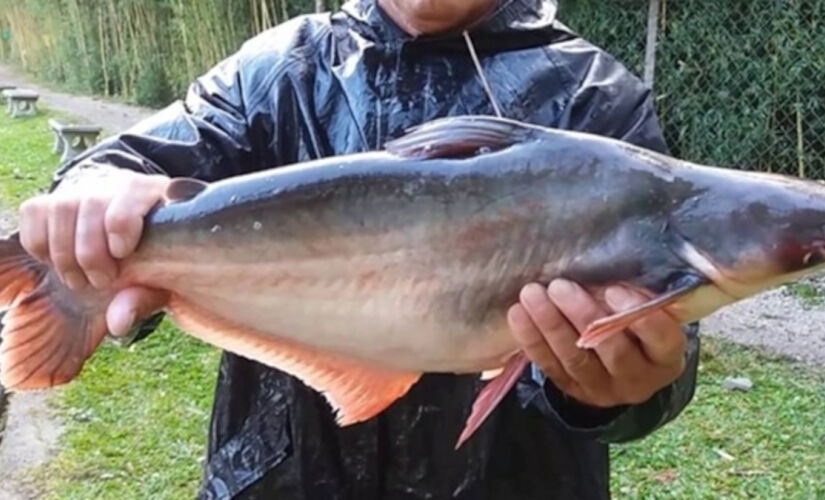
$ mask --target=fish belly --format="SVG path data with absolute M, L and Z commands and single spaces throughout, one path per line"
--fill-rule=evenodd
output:
M 506 322 L 506 309 L 488 298 L 473 298 L 484 285 L 445 279 L 446 272 L 418 275 L 403 272 L 403 266 L 393 266 L 372 255 L 359 258 L 329 258 L 307 262 L 243 264 L 213 262 L 210 266 L 166 265 L 156 273 L 181 286 L 166 286 L 186 301 L 203 308 L 227 321 L 273 340 L 286 339 L 323 351 L 332 352 L 390 368 L 420 372 L 476 372 L 499 367 L 517 349 Z M 480 311 L 469 304 L 462 305 L 462 301 L 491 304 Z M 456 276 L 468 274 L 455 271 Z

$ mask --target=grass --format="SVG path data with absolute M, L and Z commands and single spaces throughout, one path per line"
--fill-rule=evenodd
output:
M 613 491 L 616 498 L 825 498 L 825 402 L 825 379 L 811 370 L 728 343 L 705 338 L 699 380 L 695 400 L 677 420 L 643 441 L 613 448 Z M 35 474 L 51 499 L 142 498 L 162 499 L 191 498 L 199 485 L 218 353 L 166 324 L 156 334 L 128 349 L 104 344 L 75 382 L 54 392 L 53 402 L 66 424 L 58 456 Z M 50 140 L 45 116 L 15 121 L 4 116 L 0 118 L 0 194 L 11 207 L 47 184 L 57 158 L 49 153 Z M 720 387 L 727 376 L 747 376 L 755 383 L 752 392 L 733 392 Z
M 825 296 L 820 286 L 816 283 L 808 281 L 799 282 L 787 285 L 787 290 L 801 301 L 805 306 L 812 307 L 822 305 L 825 301 Z
M 0 114 L 0 195 L 6 207 L 15 209 L 26 198 L 47 187 L 52 174 L 59 162 L 59 156 L 51 153 L 52 136 L 47 123 L 49 118 L 65 118 L 64 116 L 41 108 L 41 112 L 38 116 L 13 119 L 4 112 Z
M 100 350 L 75 382 L 60 391 L 55 403 L 65 422 L 61 453 L 37 474 L 49 495 L 44 498 L 58 500 L 103 498 L 136 499 L 167 499 L 192 498 L 199 485 L 215 377 L 217 372 L 217 351 L 182 334 L 165 322 L 163 327 L 142 342 L 127 349 L 109 345 Z
M 704 338 L 699 381 L 694 399 L 680 417 L 647 439 L 635 444 L 613 447 L 614 464 L 612 472 L 613 490 L 616 498 L 765 498 L 802 499 L 825 498 L 825 415 L 825 376 L 784 360 L 713 338 Z M 725 377 L 749 377 L 754 385 L 750 392 L 732 391 L 721 387 Z

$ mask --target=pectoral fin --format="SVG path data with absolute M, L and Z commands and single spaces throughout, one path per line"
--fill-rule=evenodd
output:
M 649 301 L 627 310 L 603 318 L 591 323 L 580 338 L 577 344 L 580 348 L 590 349 L 596 347 L 612 334 L 622 331 L 640 319 L 661 310 L 677 301 L 681 298 L 708 283 L 707 279 L 692 274 L 681 279 L 671 290 L 655 297 Z

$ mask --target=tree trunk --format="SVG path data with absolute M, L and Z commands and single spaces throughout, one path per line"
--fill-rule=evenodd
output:
M 323 0 L 316 0 L 315 2 L 316 8 L 315 6 L 315 11 L 318 13 L 324 12 L 326 9 L 325 1 Z

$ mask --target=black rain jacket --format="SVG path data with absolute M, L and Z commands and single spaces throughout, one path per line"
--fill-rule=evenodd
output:
M 695 325 L 689 329 L 688 366 L 682 378 L 641 405 L 600 410 L 584 407 L 565 397 L 533 367 L 526 371 L 517 386 L 472 439 L 458 452 L 452 449 L 481 383 L 478 376 L 425 375 L 406 396 L 378 417 L 350 428 L 337 428 L 325 399 L 293 377 L 229 353 L 223 355 L 216 390 L 201 497 L 290 500 L 455 499 L 473 500 L 596 499 L 609 497 L 608 444 L 642 438 L 676 417 L 693 397 L 698 354 Z M 133 170 L 199 178 L 208 181 L 321 157 L 378 149 L 409 127 L 446 115 L 495 114 L 461 35 L 412 38 L 399 29 L 372 0 L 352 0 L 336 13 L 297 17 L 259 35 L 192 84 L 185 98 L 138 125 L 98 144 L 58 170 L 57 183 L 68 169 L 101 161 Z M 611 136 L 660 151 L 667 150 L 648 89 L 612 57 L 573 33 L 555 19 L 555 3 L 541 0 L 500 0 L 497 10 L 470 32 L 485 74 L 504 115 L 517 120 Z M 158 317 L 142 327 L 145 335 L 155 327 Z

